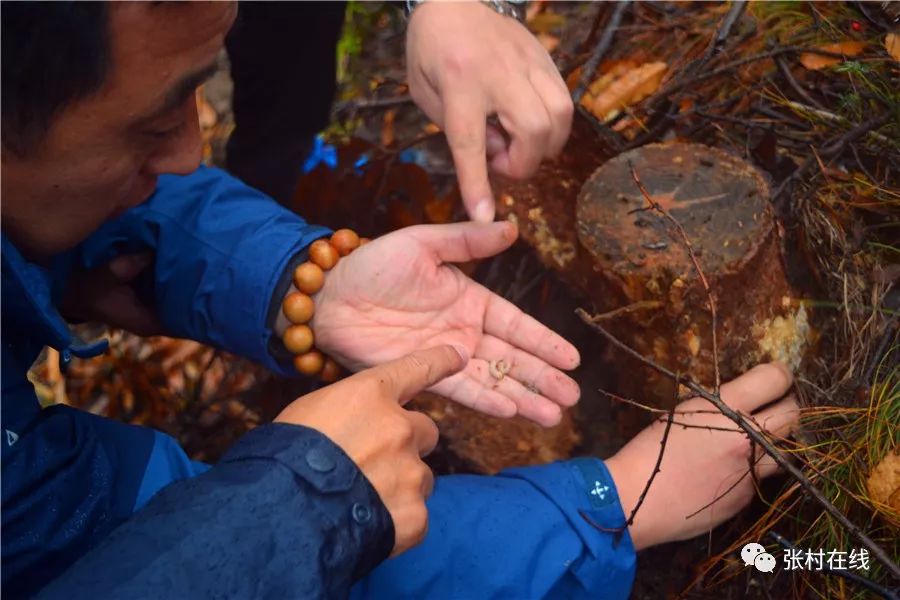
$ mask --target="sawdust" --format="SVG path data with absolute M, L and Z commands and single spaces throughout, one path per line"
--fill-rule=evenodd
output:
M 574 245 L 570 242 L 561 241 L 554 236 L 543 214 L 543 210 L 540 206 L 528 210 L 528 217 L 533 227 L 535 243 L 538 250 L 543 256 L 552 258 L 560 267 L 564 267 L 575 258 L 576 251 Z

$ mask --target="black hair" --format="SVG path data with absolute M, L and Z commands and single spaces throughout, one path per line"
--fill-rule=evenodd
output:
M 45 135 L 57 111 L 99 89 L 110 67 L 110 52 L 106 2 L 70 1 L 56 2 L 0 2 L 0 26 L 2 30 L 2 80 L 0 89 L 2 120 L 0 126 L 3 148 L 21 155 L 33 149 Z

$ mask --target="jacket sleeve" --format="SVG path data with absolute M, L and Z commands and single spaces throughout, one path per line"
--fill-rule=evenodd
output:
M 423 544 L 382 564 L 354 587 L 352 598 L 419 598 L 442 599 L 465 598 L 513 598 L 520 599 L 555 598 L 628 599 L 635 571 L 636 555 L 628 533 L 603 532 L 596 527 L 613 530 L 623 527 L 625 519 L 612 478 L 601 460 L 582 458 L 542 466 L 511 469 L 492 477 L 457 475 L 438 478 L 433 496 L 429 500 L 429 531 Z
M 336 445 L 315 430 L 287 424 L 272 424 L 255 429 L 239 441 L 218 464 L 198 477 L 170 484 L 137 513 L 41 592 L 41 598 L 71 598 L 73 589 L 82 597 L 160 598 L 165 597 L 267 598 L 346 598 L 352 583 L 389 555 L 395 541 L 392 521 L 376 492 L 351 460 Z
M 156 253 L 154 275 L 150 290 L 163 325 L 171 335 L 193 339 L 255 360 L 284 375 L 295 374 L 290 367 L 275 360 L 269 350 L 272 334 L 267 326 L 274 295 L 292 259 L 314 240 L 330 234 L 327 228 L 310 225 L 266 196 L 218 169 L 202 167 L 188 176 L 160 176 L 156 192 L 148 201 L 104 226 L 79 247 L 79 263 L 87 269 L 107 263 L 119 254 L 151 250 Z

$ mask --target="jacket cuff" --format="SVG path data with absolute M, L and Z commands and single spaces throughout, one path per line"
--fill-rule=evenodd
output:
M 395 537 L 393 521 L 377 492 L 357 466 L 343 450 L 319 431 L 303 426 L 281 423 L 273 423 L 252 430 L 232 446 L 220 462 L 233 463 L 249 460 L 274 460 L 292 472 L 298 482 L 309 495 L 317 498 L 316 509 L 331 522 L 332 546 L 346 549 L 356 549 L 360 551 L 354 562 L 353 581 L 359 579 L 388 557 L 393 549 Z M 327 569 L 338 568 L 347 564 L 347 558 L 340 552 L 328 556 L 336 564 L 323 566 Z
M 588 551 L 568 568 L 576 578 L 587 590 L 602 590 L 606 598 L 629 598 L 636 568 L 636 553 L 625 524 L 626 520 L 614 481 L 604 462 L 594 458 L 578 458 L 561 463 L 506 470 L 503 475 L 527 480 L 555 502 L 560 508 Z
M 240 324 L 234 323 L 229 331 L 232 341 L 227 347 L 237 354 L 257 360 L 272 371 L 284 376 L 294 377 L 298 375 L 291 362 L 291 357 L 276 350 L 284 347 L 272 328 L 273 309 L 279 310 L 287 289 L 290 285 L 294 267 L 305 259 L 307 247 L 314 241 L 332 233 L 329 229 L 318 226 L 306 226 L 301 230 L 283 230 L 270 232 L 271 239 L 250 249 L 242 258 L 247 270 L 240 283 L 250 289 L 260 289 L 260 294 L 256 300 L 259 304 L 254 307 L 254 320 L 246 323 L 242 332 Z M 271 265 L 274 257 L 281 257 L 268 269 L 262 265 Z M 223 307 L 223 315 L 229 310 Z

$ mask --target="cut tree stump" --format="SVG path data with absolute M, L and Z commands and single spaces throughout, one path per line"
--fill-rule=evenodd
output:
M 559 161 L 547 165 L 529 182 L 500 181 L 499 211 L 518 224 L 523 238 L 534 246 L 542 260 L 589 298 L 604 327 L 640 353 L 677 372 L 688 374 L 702 384 L 712 385 L 714 377 L 710 312 L 706 294 L 678 230 L 662 215 L 650 208 L 632 176 L 632 166 L 651 197 L 682 225 L 710 285 L 718 310 L 718 359 L 723 382 L 761 361 L 781 360 L 796 368 L 808 343 L 809 331 L 806 310 L 793 299 L 781 260 L 779 240 L 766 180 L 752 165 L 725 152 L 702 145 L 677 143 L 648 145 L 617 156 L 595 170 L 585 164 L 600 153 L 579 151 L 597 145 L 584 142 L 588 133 L 576 131 Z M 607 362 L 619 374 L 615 393 L 667 409 L 675 404 L 678 395 L 673 381 L 610 348 Z

